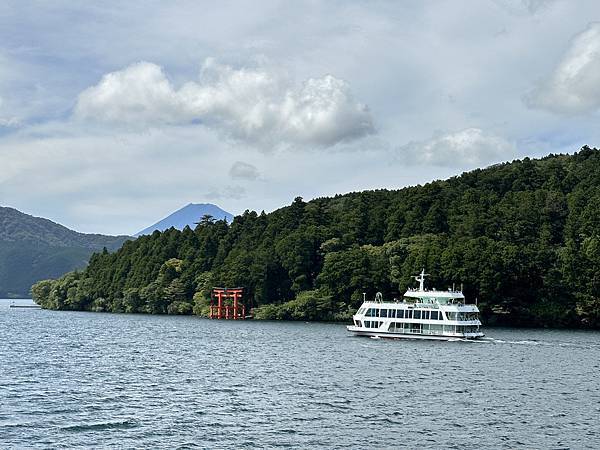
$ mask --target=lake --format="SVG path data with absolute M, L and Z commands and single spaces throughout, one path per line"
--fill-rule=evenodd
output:
M 281 448 L 516 448 L 598 448 L 600 441 L 598 421 L 600 414 L 600 332 L 488 328 L 485 342 L 392 341 L 353 337 L 339 324 L 244 321 L 212 321 L 195 317 L 62 312 L 9 308 L 10 300 L 0 301 L 0 448 Z

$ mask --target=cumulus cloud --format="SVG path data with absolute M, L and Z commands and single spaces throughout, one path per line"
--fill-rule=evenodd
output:
M 254 180 L 258 178 L 259 174 L 258 169 L 254 165 L 241 161 L 236 161 L 231 167 L 229 173 L 231 177 L 235 179 L 250 180 Z
M 511 159 L 516 153 L 515 145 L 495 135 L 488 134 L 478 128 L 469 128 L 457 132 L 435 136 L 429 140 L 409 143 L 399 148 L 398 155 L 408 164 L 446 166 L 451 167 L 478 166 L 501 160 Z
M 338 143 L 353 140 L 374 132 L 373 121 L 368 107 L 356 101 L 347 82 L 329 75 L 309 79 L 297 87 L 286 77 L 276 71 L 263 68 L 238 69 L 207 59 L 203 66 L 199 81 L 191 81 L 176 89 L 159 66 L 148 62 L 134 64 L 122 70 L 105 75 L 98 84 L 87 89 L 80 94 L 75 109 L 75 116 L 79 119 L 137 126 L 200 123 L 218 130 L 235 139 L 263 146 L 293 145 L 332 146 Z
M 138 124 L 159 123 L 175 123 L 181 121 L 183 112 L 178 98 L 171 84 L 159 66 L 144 61 L 130 66 L 124 70 L 110 73 L 104 76 L 100 83 L 83 91 L 79 96 L 75 109 L 75 117 L 117 123 L 122 122 Z
M 574 38 L 570 47 L 551 76 L 525 97 L 526 104 L 531 107 L 541 109 L 560 114 L 578 114 L 587 113 L 597 110 L 600 106 L 600 23 L 594 23 L 589 25 L 587 29 Z

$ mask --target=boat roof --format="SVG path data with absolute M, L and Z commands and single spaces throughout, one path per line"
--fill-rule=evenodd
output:
M 415 298 L 420 298 L 418 299 L 427 298 L 454 299 L 464 299 L 464 296 L 462 292 L 449 290 L 448 291 L 428 290 L 413 289 L 409 289 L 405 292 L 404 297 Z
M 424 283 L 425 281 L 425 277 L 429 275 L 425 273 L 424 267 L 422 271 L 418 276 L 413 276 L 414 279 L 419 282 L 419 289 L 413 289 L 409 288 L 404 295 L 405 297 L 423 299 L 464 299 L 464 296 L 461 291 L 450 289 L 446 291 L 438 291 L 434 288 L 433 290 L 425 289 Z

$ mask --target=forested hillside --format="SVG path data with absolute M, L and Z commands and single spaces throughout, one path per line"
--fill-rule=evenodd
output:
M 30 216 L 12 208 L 0 207 L 0 298 L 9 297 L 28 297 L 32 283 L 50 277 L 58 277 L 72 270 L 85 267 L 91 254 L 104 248 L 116 251 L 128 237 L 120 237 L 78 233 L 46 219 Z
M 330 320 L 344 318 L 361 303 L 363 291 L 370 297 L 380 290 L 388 298 L 400 295 L 423 266 L 432 274 L 428 284 L 441 289 L 464 282 L 466 297 L 478 300 L 486 323 L 600 327 L 600 151 L 586 147 L 574 155 L 552 155 L 539 160 L 526 159 L 469 172 L 450 179 L 394 191 L 382 190 L 361 192 L 305 202 L 299 197 L 290 205 L 268 214 L 249 212 L 235 218 L 232 224 L 207 218 L 194 230 L 168 230 L 125 243 L 118 252 L 94 254 L 87 269 L 69 274 L 58 280 L 38 283 L 33 290 L 36 301 L 46 308 L 159 313 L 203 313 L 210 286 L 244 286 L 258 317 Z

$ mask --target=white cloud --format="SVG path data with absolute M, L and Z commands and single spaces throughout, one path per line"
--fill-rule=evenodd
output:
M 235 179 L 254 180 L 259 177 L 259 172 L 257 168 L 252 164 L 241 161 L 236 161 L 231 167 L 229 173 L 231 177 Z
M 81 119 L 88 119 L 118 123 L 123 122 L 144 125 L 150 123 L 176 123 L 182 120 L 182 110 L 172 86 L 159 66 L 144 61 L 133 65 L 124 70 L 110 73 L 104 76 L 99 84 L 87 89 L 80 94 L 75 109 L 75 116 Z
M 287 2 L 254 2 L 251 8 L 241 8 L 233 2 L 216 2 L 210 7 L 188 0 L 177 2 L 118 2 L 111 0 L 98 4 L 57 0 L 28 6 L 26 2 L 0 2 L 0 94 L 4 101 L 0 113 L 4 124 L 18 120 L 17 127 L 0 127 L 0 204 L 9 204 L 87 231 L 135 232 L 169 213 L 181 204 L 209 201 L 205 193 L 221 196 L 218 203 L 228 211 L 275 209 L 299 195 L 308 198 L 365 189 L 394 188 L 450 176 L 475 165 L 464 160 L 488 162 L 512 158 L 513 142 L 518 142 L 519 157 L 578 149 L 583 143 L 600 142 L 597 114 L 566 118 L 529 109 L 521 97 L 542 77 L 550 77 L 570 46 L 572 37 L 600 12 L 597 0 L 563 1 L 524 0 L 415 2 Z M 493 150 L 475 150 L 473 145 L 450 143 L 432 130 L 440 129 L 451 135 L 472 126 L 495 132 L 508 155 Z M 259 183 L 229 177 L 234 161 L 246 161 L 260 168 Z M 302 151 L 266 152 L 270 147 L 317 147 L 345 141 L 318 153 Z M 195 65 L 208 55 L 216 55 L 234 67 L 208 61 L 199 75 Z M 230 198 L 236 191 L 225 186 L 238 184 L 247 190 L 244 199 Z M 374 119 L 378 134 L 345 142 L 373 131 Z M 316 100 L 320 94 L 331 107 L 325 108 Z M 372 115 L 361 106 L 359 101 L 372 107 Z M 392 149 L 399 155 L 390 163 Z M 424 165 L 406 167 L 406 162 Z
M 435 136 L 428 141 L 411 142 L 399 148 L 398 157 L 407 164 L 444 166 L 453 167 L 478 166 L 509 159 L 516 155 L 516 150 L 514 145 L 502 138 L 489 134 L 478 128 L 469 128 L 457 132 Z
M 372 117 L 366 106 L 354 100 L 348 83 L 330 75 L 306 80 L 299 88 L 277 71 L 263 68 L 237 69 L 217 63 L 209 57 L 204 64 L 199 82 L 188 82 L 179 89 L 175 89 L 160 67 L 154 63 L 141 62 L 104 76 L 98 84 L 83 91 L 79 96 L 74 115 L 79 119 L 137 126 L 169 124 L 185 124 L 199 122 L 223 132 L 234 139 L 262 146 L 275 147 L 281 145 L 333 146 L 338 143 L 353 140 L 374 132 Z
M 587 113 L 597 110 L 600 106 L 600 23 L 594 23 L 589 25 L 587 29 L 575 37 L 566 53 L 550 78 L 544 81 L 525 98 L 527 105 L 533 108 L 537 108 L 560 114 L 578 114 Z

